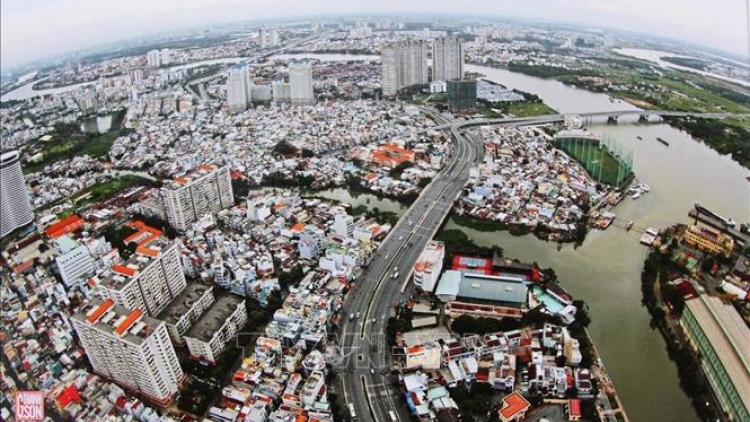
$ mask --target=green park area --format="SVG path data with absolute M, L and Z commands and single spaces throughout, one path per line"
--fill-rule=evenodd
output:
M 73 196 L 73 200 L 79 208 L 89 204 L 105 200 L 126 189 L 135 186 L 143 186 L 158 187 L 161 183 L 146 178 L 134 175 L 124 175 L 124 176 L 102 183 L 94 185 L 79 192 Z
M 45 167 L 65 159 L 70 159 L 77 156 L 88 155 L 95 158 L 106 157 L 116 138 L 124 134 L 128 130 L 121 127 L 126 111 L 122 109 L 114 113 L 110 130 L 101 134 L 88 134 L 83 132 L 77 123 L 65 123 L 55 125 L 55 130 L 51 135 L 51 139 L 45 141 L 39 140 L 26 151 L 27 162 L 23 164 L 23 172 L 26 174 L 43 171 Z M 34 156 L 39 157 L 33 160 L 29 159 Z

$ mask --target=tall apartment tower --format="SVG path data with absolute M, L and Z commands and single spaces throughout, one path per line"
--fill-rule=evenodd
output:
M 455 79 L 461 79 L 463 76 L 464 58 L 462 46 L 461 42 L 458 37 L 446 37 L 437 39 L 433 43 L 432 47 L 433 67 L 432 80 L 445 82 Z
M 186 230 L 191 223 L 197 220 L 206 213 L 214 213 L 234 205 L 234 199 L 229 168 L 225 166 L 218 169 L 213 165 L 203 164 L 198 169 L 183 177 L 178 177 L 172 182 L 164 186 L 161 191 L 169 223 L 176 229 L 182 231 Z
M 122 386 L 142 394 L 159 404 L 167 405 L 178 391 L 178 387 L 184 376 L 164 322 L 149 317 L 138 308 L 130 310 L 115 304 L 114 300 L 108 299 L 103 302 L 95 302 L 83 312 L 72 315 L 71 321 L 89 360 L 95 372 L 118 383 Z
M 306 62 L 307 63 L 295 63 L 290 65 L 289 70 L 290 96 L 291 102 L 294 104 L 305 104 L 310 103 L 314 100 L 312 70 L 310 63 Z
M 248 105 L 252 101 L 249 70 L 246 64 L 243 63 L 230 67 L 227 83 L 227 102 L 231 113 L 238 113 L 246 110 Z
M 381 84 L 384 96 L 395 96 L 399 89 L 413 85 L 424 84 L 428 82 L 427 49 L 427 44 L 421 40 L 408 40 L 391 43 L 384 45 L 381 51 L 382 73 L 382 80 Z
M 113 274 L 104 279 L 100 285 L 104 297 L 111 299 L 120 306 L 130 309 L 138 308 L 154 318 L 167 307 L 173 299 L 179 295 L 185 288 L 187 284 L 182 266 L 178 244 L 169 242 L 163 236 L 145 243 L 140 242 L 134 255 L 121 265 L 116 265 L 112 267 Z
M 33 211 L 20 163 L 20 154 L 16 151 L 11 151 L 0 155 L 0 238 L 5 236 L 16 229 L 25 226 L 33 221 Z

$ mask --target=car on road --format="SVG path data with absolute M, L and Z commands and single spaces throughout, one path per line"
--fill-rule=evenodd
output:
M 375 372 L 374 368 L 370 368 L 370 372 L 372 376 L 373 374 L 374 376 Z
M 355 316 L 354 313 L 350 313 L 349 318 L 350 321 L 354 319 Z
M 358 319 L 360 318 L 361 314 L 360 312 L 357 312 L 355 318 Z
M 385 256 L 385 260 L 388 260 L 389 256 L 388 252 Z
M 403 235 L 400 235 L 399 238 L 399 240 L 403 240 Z
M 397 272 L 399 271 L 397 271 L 393 273 L 392 278 L 394 279 L 398 278 L 399 273 Z

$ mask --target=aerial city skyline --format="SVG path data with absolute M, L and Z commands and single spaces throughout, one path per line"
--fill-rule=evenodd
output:
M 70 0 L 27 3 L 19 0 L 7 0 L 3 5 L 0 20 L 1 66 L 3 71 L 60 53 L 70 54 L 80 49 L 96 47 L 106 43 L 194 28 L 237 23 L 249 20 L 296 18 L 303 20 L 312 15 L 321 15 L 320 19 L 336 16 L 377 13 L 394 16 L 432 14 L 453 19 L 464 16 L 566 24 L 583 27 L 630 31 L 669 38 L 710 47 L 734 54 L 747 60 L 750 56 L 750 7 L 741 0 L 732 0 L 720 7 L 704 0 L 650 2 L 645 0 L 632 0 L 615 4 L 589 0 L 524 2 L 516 0 L 500 2 L 473 0 L 458 6 L 450 2 L 399 2 L 389 0 L 375 4 L 359 1 L 345 3 L 322 0 L 313 2 L 285 1 L 281 7 L 275 2 L 265 1 L 246 2 L 235 0 L 208 2 L 202 0 L 158 2 L 157 6 L 148 2 L 111 5 L 105 8 L 90 0 Z M 57 18 L 72 11 L 85 9 L 86 13 L 66 15 L 66 20 Z M 35 33 L 30 44 L 26 33 Z M 721 22 L 721 25 L 705 25 L 705 22 Z
M 750 421 L 750 231 L 750 62 L 750 10 L 739 0 L 720 7 L 704 1 L 676 2 L 512 1 L 340 3 L 201 1 L 101 5 L 85 0 L 3 3 L 0 99 L 0 419 L 11 421 L 75 420 L 277 422 L 412 421 Z

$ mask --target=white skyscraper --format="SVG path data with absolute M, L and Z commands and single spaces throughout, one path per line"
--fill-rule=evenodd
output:
M 160 64 L 165 66 L 170 64 L 171 62 L 171 54 L 170 49 L 166 48 L 165 48 L 160 51 Z
M 169 65 L 171 62 L 171 54 L 170 49 L 165 48 L 160 50 L 151 50 L 146 54 L 148 66 L 153 67 L 158 67 L 164 65 Z
M 70 318 L 94 372 L 112 380 L 123 386 L 140 393 L 160 404 L 167 405 L 178 391 L 178 387 L 184 376 L 164 322 L 151 318 L 138 308 L 130 310 L 117 305 L 110 298 L 103 302 L 96 302 L 86 309 L 85 313 L 77 313 Z
M 428 83 L 427 49 L 427 44 L 421 40 L 409 40 L 391 43 L 384 45 L 381 51 L 382 73 L 382 80 L 381 84 L 384 96 L 392 96 L 396 95 L 399 89 L 413 85 L 424 84 Z
M 203 164 L 196 170 L 185 176 L 177 178 L 172 182 L 163 187 L 161 191 L 169 223 L 178 230 L 186 230 L 191 223 L 208 213 L 214 213 L 234 205 L 234 199 L 229 168 L 225 167 L 218 169 L 211 165 Z
M 433 75 L 432 80 L 445 82 L 455 79 L 461 79 L 463 76 L 464 58 L 461 41 L 456 37 L 437 38 L 433 43 L 432 49 L 433 55 Z
M 313 89 L 312 67 L 308 61 L 307 63 L 295 63 L 290 65 L 289 70 L 290 97 L 293 104 L 304 104 L 312 102 L 314 98 Z
M 246 110 L 247 106 L 251 99 L 251 88 L 248 84 L 249 80 L 249 71 L 247 65 L 243 63 L 230 67 L 227 83 L 227 101 L 230 112 L 235 113 L 241 112 Z
M 0 237 L 3 237 L 12 231 L 33 221 L 33 211 L 21 167 L 19 153 L 16 151 L 11 151 L 0 155 Z

